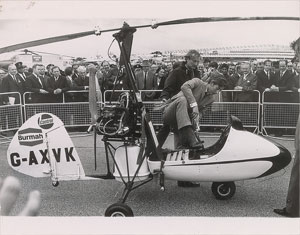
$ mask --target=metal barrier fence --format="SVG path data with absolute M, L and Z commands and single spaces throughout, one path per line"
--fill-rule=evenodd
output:
M 269 135 L 268 133 L 270 129 L 295 129 L 297 123 L 298 117 L 300 110 L 299 93 L 293 92 L 264 92 L 262 96 L 262 129 L 261 131 L 263 135 Z M 280 102 L 280 95 L 286 95 L 288 100 L 284 99 L 284 100 Z
M 233 95 L 236 91 L 224 91 L 216 97 L 216 101 L 206 110 L 204 115 L 200 122 L 201 126 L 219 127 L 226 126 L 228 118 L 232 115 L 239 117 L 242 121 L 245 127 L 252 127 L 256 130 L 261 130 L 265 131 L 269 128 L 291 128 L 295 129 L 300 107 L 299 103 L 281 103 L 270 102 L 265 100 L 265 92 L 263 95 L 261 104 L 259 101 L 260 99 L 258 90 L 253 92 L 257 94 L 258 99 L 254 102 L 229 102 L 223 98 L 225 92 L 232 92 Z M 34 97 L 36 94 L 29 92 L 24 93 L 23 97 L 18 93 L 1 93 L 0 98 L 15 97 L 10 99 L 12 105 L 4 105 L 0 106 L 0 132 L 18 129 L 26 120 L 37 113 L 44 112 L 49 112 L 55 114 L 64 122 L 67 127 L 76 126 L 89 126 L 91 118 L 89 111 L 88 95 L 88 91 L 69 91 L 62 95 L 61 99 L 61 103 L 53 103 L 53 100 L 47 103 L 43 103 L 42 97 L 40 103 L 34 102 L 40 97 Z M 158 125 L 162 125 L 162 115 L 161 111 L 153 111 L 154 106 L 161 102 L 155 97 L 159 97 L 161 90 L 141 90 L 140 94 L 146 107 L 149 111 L 153 124 Z M 109 102 L 110 98 L 113 103 L 118 101 L 119 94 L 125 90 L 116 90 L 111 98 L 112 90 L 104 91 L 104 102 Z M 23 99 L 24 105 L 18 103 L 12 104 L 13 100 L 17 101 Z M 154 96 L 148 95 L 154 92 Z M 100 103 L 98 106 L 100 112 Z
M 255 132 L 259 129 L 260 111 L 260 95 L 259 91 L 253 91 L 254 96 L 257 96 L 257 101 L 253 102 L 223 102 L 221 97 L 225 94 L 222 92 L 215 96 L 216 101 L 206 110 L 200 122 L 200 126 L 221 127 L 228 125 L 228 118 L 232 115 L 239 117 L 242 121 L 245 127 L 253 127 Z M 158 99 L 150 100 L 146 94 L 151 94 L 155 93 L 154 97 L 157 96 L 159 97 L 161 90 L 141 90 L 140 93 L 141 97 L 145 99 L 143 102 L 146 108 L 148 109 L 153 125 L 162 125 L 162 115 L 161 111 L 157 111 L 153 110 L 154 106 L 161 103 Z M 104 102 L 106 103 L 110 101 L 115 103 L 118 99 L 118 95 L 124 91 L 122 90 L 114 91 L 115 95 L 111 98 L 112 90 L 108 90 L 104 92 Z M 228 92 L 237 93 L 241 91 L 230 90 L 224 92 Z
M 51 113 L 57 116 L 62 120 L 66 127 L 79 126 L 89 126 L 91 122 L 91 116 L 89 110 L 88 91 L 74 91 L 70 92 L 66 92 L 60 97 L 62 102 L 60 103 L 51 103 L 55 100 L 50 98 L 45 95 L 37 94 L 41 96 L 34 97 L 35 94 L 28 92 L 24 93 L 23 97 L 24 101 L 24 115 L 26 120 L 35 115 L 36 113 L 47 112 Z M 30 103 L 35 100 L 40 100 L 40 103 Z
M 15 130 L 19 128 L 23 123 L 23 115 L 22 110 L 21 97 L 20 93 L 16 92 L 9 92 L 5 93 L 0 93 L 0 98 L 1 104 L 3 100 L 4 101 L 8 102 L 8 105 L 2 105 L 0 105 L 0 131 L 6 131 Z

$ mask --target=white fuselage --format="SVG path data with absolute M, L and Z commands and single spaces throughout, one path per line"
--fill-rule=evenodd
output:
M 167 158 L 162 169 L 166 179 L 189 181 L 223 181 L 232 181 L 250 179 L 259 177 L 268 171 L 273 165 L 271 158 L 276 158 L 276 156 L 280 154 L 280 149 L 276 145 L 264 138 L 255 134 L 246 131 L 242 131 L 231 128 L 225 144 L 221 150 L 213 156 L 206 155 L 200 156 L 200 159 L 194 160 L 189 160 L 187 155 L 182 157 L 177 160 L 172 160 Z M 148 162 L 151 173 L 160 169 L 160 161 L 148 161 Z

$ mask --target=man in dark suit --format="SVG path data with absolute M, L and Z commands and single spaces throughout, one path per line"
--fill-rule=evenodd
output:
M 1 95 L 1 90 L 3 78 L 7 75 L 7 72 L 4 70 L 0 68 L 0 107 L 4 105 L 6 105 L 6 103 L 5 98 L 4 100 L 5 95 Z M 1 127 L 0 125 L 1 130 L 5 130 L 6 128 L 6 116 L 5 112 L 1 109 L 0 110 L 0 119 Z
M 16 76 L 17 76 L 22 83 L 22 84 L 24 87 L 25 89 L 25 83 L 27 76 L 25 72 L 24 71 L 25 66 L 24 66 L 22 62 L 17 62 L 15 65 L 17 69 L 17 73 L 18 72 Z
M 243 91 L 236 94 L 235 93 L 234 100 L 236 102 L 247 102 L 256 101 L 252 92 L 254 90 L 257 88 L 257 78 L 255 74 L 251 72 L 250 64 L 245 62 L 246 63 L 241 64 L 241 67 L 242 75 L 237 82 L 236 87 L 235 85 L 234 90 L 239 91 Z
M 279 70 L 275 72 L 274 77 L 274 82 L 272 86 L 271 85 L 270 90 L 273 94 L 272 95 L 272 100 L 273 102 L 284 103 L 289 103 L 293 102 L 293 92 L 288 92 L 286 91 L 291 91 L 294 83 L 294 79 L 293 78 L 294 76 L 292 72 L 287 70 L 287 63 L 285 60 L 281 60 L 280 62 L 279 60 Z M 281 128 L 277 128 L 279 129 L 275 131 L 275 136 L 279 137 L 283 135 L 285 132 L 285 130 Z M 278 106 L 278 112 L 281 113 L 287 112 L 286 111 L 285 107 L 281 106 Z M 285 117 L 280 117 L 282 118 L 275 120 L 279 123 L 282 123 L 282 125 L 286 122 Z
M 276 96 L 276 100 L 275 98 L 274 102 L 281 102 L 283 103 L 292 101 L 292 98 L 291 93 L 285 92 L 292 89 L 293 83 L 293 78 L 294 76 L 292 72 L 288 70 L 287 69 L 287 63 L 285 60 L 281 60 L 280 62 L 279 60 L 279 71 L 276 71 L 274 75 L 274 84 L 270 87 L 270 91 L 275 92 L 279 92 Z
M 20 80 L 19 81 L 16 75 L 17 75 L 17 70 L 15 65 L 11 63 L 8 67 L 8 75 L 3 78 L 0 90 L 1 93 L 10 92 L 15 92 L 15 93 L 2 96 L 2 102 L 10 105 L 21 104 L 21 94 L 23 94 L 24 90 L 24 89 Z M 18 116 L 14 113 L 8 113 L 6 114 L 8 121 L 8 129 L 13 129 L 18 127 L 18 120 L 19 118 L 19 123 L 20 125 L 21 116 Z M 5 117 L 2 113 L 1 118 L 2 119 L 6 118 Z
M 274 74 L 275 73 L 271 72 L 272 62 L 269 60 L 265 60 L 264 63 L 264 70 L 260 71 L 257 71 L 256 75 L 257 77 L 257 88 L 260 92 L 262 96 L 263 94 L 263 92 L 266 91 L 270 91 L 270 89 L 274 82 Z
M 138 90 L 156 90 L 158 87 L 156 77 L 154 73 L 150 70 L 150 62 L 146 60 L 144 60 L 141 65 L 142 66 L 142 70 L 141 70 L 136 73 L 135 72 L 136 83 Z M 142 100 L 153 100 L 154 96 L 155 96 L 155 92 L 142 92 Z
M 274 212 L 282 216 L 291 217 L 299 217 L 299 171 L 300 167 L 299 158 L 300 134 L 300 117 L 299 115 L 298 119 L 295 138 L 295 149 L 296 149 L 294 162 L 293 165 L 290 178 L 288 190 L 286 201 L 286 206 L 282 209 L 274 209 Z
M 1 88 L 0 88 L 2 93 L 9 92 L 17 92 L 21 94 L 25 93 L 24 92 L 24 88 L 22 84 L 22 80 L 21 82 L 16 75 L 17 75 L 17 70 L 15 65 L 14 64 L 10 64 L 8 68 L 8 72 L 7 76 L 4 77 L 2 81 Z M 20 104 L 21 100 L 20 99 L 20 95 L 18 94 L 10 94 L 2 98 L 7 103 L 9 103 L 9 99 L 11 100 L 10 104 L 15 104 Z M 14 102 L 12 103 L 12 101 L 14 98 Z
M 293 78 L 293 85 L 291 89 L 294 93 L 293 94 L 293 102 L 296 103 L 300 103 L 299 95 L 300 91 L 300 62 L 298 62 L 296 66 L 295 76 Z
M 288 93 L 283 93 L 286 91 L 290 90 L 293 85 L 293 78 L 294 76 L 292 72 L 288 70 L 287 69 L 287 63 L 285 60 L 281 60 L 280 62 L 279 60 L 279 71 L 276 71 L 274 77 L 274 83 L 271 87 L 270 90 L 274 92 L 278 92 L 280 93 L 276 96 L 277 98 L 276 102 L 289 102 L 291 97 Z
M 40 75 L 40 71 L 42 66 L 38 64 L 34 64 L 32 68 L 34 70 L 33 71 L 32 75 L 28 76 L 25 83 L 27 91 L 29 91 L 34 93 L 36 93 L 31 95 L 32 101 L 34 103 L 44 103 L 46 100 L 46 95 L 50 92 L 46 91 L 46 82 Z
M 245 62 L 241 64 L 241 71 L 242 75 L 241 76 L 238 80 L 234 89 L 237 92 L 234 92 L 233 97 L 233 101 L 236 102 L 254 102 L 259 101 L 257 92 L 252 92 L 257 89 L 257 79 L 256 75 L 252 72 L 251 73 L 250 63 Z M 248 106 L 240 105 L 236 107 L 239 108 L 234 112 L 238 113 L 238 116 L 241 120 L 244 123 L 250 120 L 254 120 L 255 118 L 247 109 Z
M 60 74 L 60 70 L 58 66 L 53 66 L 52 69 L 51 73 L 54 75 L 48 79 L 47 82 L 46 88 L 50 95 L 49 100 L 50 102 L 57 103 L 61 103 L 63 100 L 63 93 L 69 90 L 69 87 L 66 78 Z
M 88 90 L 89 86 L 89 77 L 86 76 L 87 72 L 86 71 L 86 67 L 82 66 L 79 66 L 77 70 L 78 72 L 78 78 L 77 76 L 74 80 L 74 90 Z M 74 100 L 77 102 L 87 102 L 88 100 L 88 95 L 85 91 L 85 93 L 79 93 L 74 95 Z

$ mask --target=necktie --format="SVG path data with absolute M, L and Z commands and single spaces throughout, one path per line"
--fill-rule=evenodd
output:
M 144 89 L 146 89 L 146 82 L 147 72 L 145 72 L 144 83 Z
M 17 79 L 16 79 L 15 75 L 12 75 L 13 78 L 16 83 L 17 83 Z
M 21 73 L 19 73 L 20 76 L 23 81 L 25 81 L 25 75 Z
M 41 81 L 40 77 L 37 77 L 40 84 L 43 89 L 43 85 Z

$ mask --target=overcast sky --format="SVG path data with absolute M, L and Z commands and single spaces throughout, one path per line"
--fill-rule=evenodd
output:
M 175 19 L 197 17 L 220 17 L 225 16 L 229 17 L 236 16 L 242 17 L 265 16 L 300 16 L 300 6 L 299 0 L 291 1 L 169 1 L 65 1 L 43 1 L 0 1 L 0 47 L 43 38 L 92 30 L 97 26 L 103 29 L 117 28 L 122 26 L 124 20 L 131 25 L 150 24 L 154 18 L 157 22 Z M 163 51 L 180 49 L 226 47 L 232 46 L 272 44 L 287 45 L 300 36 L 300 21 L 242 21 L 240 22 L 227 22 L 201 23 L 170 26 L 162 26 L 156 29 L 147 28 L 138 30 L 134 35 L 133 53 L 147 53 L 157 50 Z M 100 36 L 88 36 L 83 38 L 35 47 L 27 48 L 31 50 L 56 53 L 73 56 L 91 57 L 99 54 L 106 57 L 108 48 L 113 38 L 111 33 L 104 33 Z M 119 56 L 117 45 L 115 42 L 111 51 Z M 0 58 L 7 57 L 8 53 L 0 55 Z

